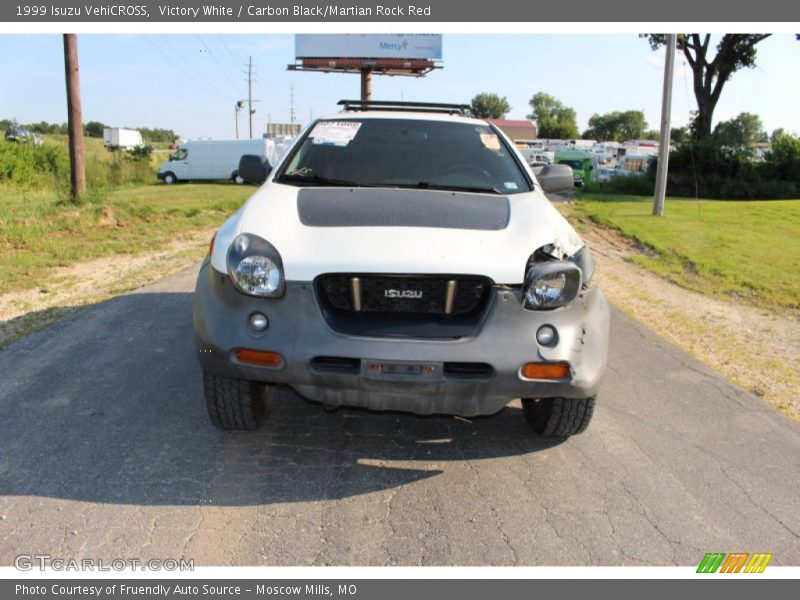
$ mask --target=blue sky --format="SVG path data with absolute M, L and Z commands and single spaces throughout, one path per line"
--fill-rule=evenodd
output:
M 354 75 L 287 72 L 286 65 L 294 61 L 294 35 L 171 35 L 149 34 L 111 35 L 82 34 L 78 37 L 84 121 L 97 120 L 115 126 L 170 127 L 185 138 L 234 138 L 234 104 L 246 96 L 246 59 L 252 55 L 257 72 L 255 131 L 263 131 L 267 120 L 289 121 L 290 87 L 294 86 L 297 122 L 335 112 L 338 99 L 359 97 L 359 78 Z M 478 92 L 487 91 L 506 96 L 512 107 L 509 118 L 525 118 L 530 97 L 540 90 L 554 95 L 577 112 L 579 128 L 583 129 L 592 113 L 634 109 L 643 110 L 650 126 L 656 129 L 660 112 L 663 52 L 652 52 L 646 41 L 631 34 L 595 35 L 493 35 L 445 34 L 443 44 L 444 68 L 422 78 L 376 77 L 372 86 L 375 99 L 467 102 Z M 0 99 L 0 118 L 16 118 L 21 122 L 66 120 L 62 36 L 38 34 L 12 35 L 0 35 L 0 76 L 3 83 Z M 743 111 L 759 114 L 768 132 L 780 127 L 800 133 L 800 44 L 793 35 L 780 34 L 759 44 L 757 68 L 736 73 L 725 89 L 714 116 L 716 121 L 728 119 Z M 673 98 L 673 126 L 684 125 L 695 104 L 687 67 L 678 53 Z M 239 126 L 246 132 L 246 113 L 242 112 Z

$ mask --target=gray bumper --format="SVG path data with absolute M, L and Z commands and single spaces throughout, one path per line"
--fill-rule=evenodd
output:
M 222 376 L 288 385 L 305 397 L 331 405 L 358 406 L 376 410 L 398 410 L 424 414 L 442 413 L 468 416 L 498 412 L 513 398 L 583 398 L 595 396 L 606 364 L 609 326 L 609 305 L 598 287 L 591 288 L 570 305 L 551 311 L 535 312 L 522 309 L 518 290 L 495 290 L 485 318 L 474 336 L 457 340 L 353 337 L 334 332 L 325 322 L 311 282 L 287 282 L 285 297 L 278 299 L 258 299 L 237 292 L 227 277 L 215 271 L 206 260 L 200 271 L 194 297 L 194 325 L 199 359 L 204 370 Z M 556 381 L 524 380 L 518 375 L 524 362 L 565 361 L 571 365 L 570 378 Z M 281 353 L 285 363 L 279 368 L 256 367 L 238 362 L 233 353 L 238 347 Z M 342 374 L 322 373 L 310 364 L 317 355 L 361 359 L 361 372 Z M 483 378 L 446 374 L 441 366 L 450 362 L 489 363 L 494 373 Z M 377 362 L 431 365 L 433 371 L 404 374 L 376 371 L 369 367 Z M 555 347 L 542 347 L 536 343 L 535 333 L 543 323 L 556 327 L 559 339 Z M 248 316 L 256 310 L 267 315 L 271 324 L 266 332 L 258 335 L 248 326 Z

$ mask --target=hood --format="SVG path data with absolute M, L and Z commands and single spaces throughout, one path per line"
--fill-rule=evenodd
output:
M 287 281 L 310 281 L 322 273 L 342 273 L 468 274 L 487 276 L 497 283 L 521 284 L 527 260 L 538 247 L 553 244 L 561 254 L 572 255 L 584 245 L 568 223 L 539 191 L 507 196 L 446 191 L 370 188 L 297 187 L 268 182 L 218 231 L 211 266 L 225 273 L 227 248 L 235 236 L 244 232 L 255 234 L 270 242 L 280 252 Z

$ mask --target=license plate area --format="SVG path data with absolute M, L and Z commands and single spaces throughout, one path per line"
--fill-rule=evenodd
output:
M 390 361 L 375 359 L 364 359 L 362 363 L 362 376 L 371 379 L 389 381 L 436 381 L 442 379 L 443 373 L 443 364 L 439 362 L 411 361 Z

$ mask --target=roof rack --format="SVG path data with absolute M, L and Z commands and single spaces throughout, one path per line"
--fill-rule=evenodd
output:
M 470 106 L 465 104 L 454 104 L 398 101 L 385 101 L 371 100 L 367 101 L 359 100 L 340 100 L 337 104 L 344 107 L 344 111 L 351 111 L 356 112 L 360 111 L 383 110 L 388 110 L 406 112 L 431 112 L 465 116 L 469 113 Z

